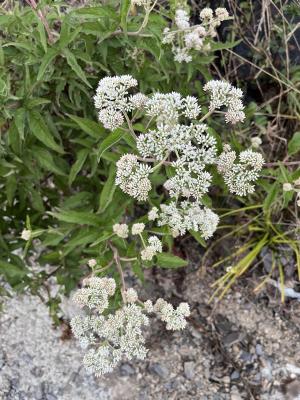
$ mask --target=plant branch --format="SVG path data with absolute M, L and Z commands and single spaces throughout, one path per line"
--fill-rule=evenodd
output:
M 49 45 L 54 43 L 54 37 L 52 33 L 49 25 L 48 22 L 43 13 L 40 9 L 39 11 L 38 8 L 37 4 L 35 0 L 26 0 L 27 4 L 29 4 L 36 12 L 39 18 L 44 26 L 48 36 Z
M 110 243 L 109 245 L 113 253 L 114 260 L 116 264 L 121 280 L 122 287 L 121 292 L 122 297 L 123 301 L 125 304 L 127 303 L 125 293 L 126 289 L 126 285 L 124 277 L 124 275 L 120 261 L 120 257 L 117 248 L 116 248 Z

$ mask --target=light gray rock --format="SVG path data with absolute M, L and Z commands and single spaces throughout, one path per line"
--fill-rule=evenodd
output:
M 187 379 L 192 380 L 194 378 L 195 374 L 195 362 L 191 361 L 189 361 L 184 363 L 184 374 Z

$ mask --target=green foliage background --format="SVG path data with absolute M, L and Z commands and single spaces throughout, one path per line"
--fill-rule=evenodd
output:
M 225 43 L 214 43 L 211 55 L 199 55 L 189 64 L 175 64 L 170 48 L 161 45 L 162 31 L 168 24 L 168 17 L 172 17 L 174 7 L 165 8 L 160 4 L 151 14 L 147 25 L 140 36 L 129 34 L 138 30 L 145 15 L 140 9 L 130 10 L 130 2 L 89 2 L 85 7 L 71 7 L 65 2 L 39 1 L 39 8 L 45 15 L 54 37 L 50 42 L 43 24 L 34 9 L 17 5 L 12 9 L 0 11 L 0 25 L 2 30 L 0 53 L 0 122 L 1 132 L 0 155 L 1 212 L 0 231 L 0 272 L 17 291 L 29 286 L 35 293 L 49 276 L 55 275 L 58 282 L 69 292 L 87 272 L 84 266 L 89 258 L 96 257 L 100 265 L 105 265 L 112 259 L 112 251 L 106 246 L 109 238 L 124 256 L 131 257 L 137 255 L 134 243 L 127 247 L 121 239 L 112 238 L 112 225 L 125 217 L 129 219 L 136 215 L 136 208 L 132 200 L 114 186 L 115 164 L 121 154 L 131 151 L 135 146 L 130 136 L 119 129 L 110 134 L 98 122 L 92 99 L 98 80 L 107 75 L 131 74 L 139 81 L 140 89 L 144 93 L 177 91 L 184 95 L 195 95 L 204 101 L 202 85 L 214 75 L 211 67 L 224 49 L 230 49 L 240 42 L 234 31 L 228 34 Z M 265 175 L 272 175 L 275 180 L 262 179 L 259 191 L 250 199 L 231 201 L 227 193 L 214 193 L 213 206 L 223 210 L 235 206 L 244 216 L 244 210 L 254 205 L 249 217 L 255 234 L 243 233 L 245 239 L 255 247 L 268 234 L 262 245 L 281 239 L 289 241 L 299 260 L 299 252 L 294 238 L 287 237 L 279 225 L 273 230 L 272 218 L 288 208 L 294 193 L 281 194 L 282 183 L 293 180 L 300 176 L 299 170 L 290 170 L 282 164 L 277 168 L 265 171 Z M 226 128 L 220 120 L 212 121 L 212 131 L 220 143 L 228 141 L 238 150 L 250 142 L 244 135 L 255 127 L 265 127 L 268 117 L 257 116 L 257 104 L 249 102 L 246 110 L 248 121 L 242 128 Z M 25 247 L 25 257 L 17 250 L 25 244 L 20 235 L 25 226 L 33 230 L 33 238 L 39 238 L 41 250 L 36 261 L 42 265 L 50 265 L 54 267 L 34 274 L 28 264 L 28 258 L 31 254 L 32 240 Z M 155 261 L 162 267 L 176 268 L 186 265 L 186 261 L 172 255 L 173 241 L 166 231 L 161 229 L 167 251 Z M 160 172 L 154 175 L 150 203 L 155 206 L 161 202 L 158 189 L 164 179 Z M 299 132 L 294 132 L 287 149 L 290 156 L 296 158 L 300 148 Z M 131 266 L 139 278 L 144 279 L 141 264 L 137 261 Z M 142 121 L 134 129 L 142 132 L 144 128 Z M 196 233 L 192 233 L 195 239 L 206 246 Z M 295 112 L 299 112 L 294 102 Z

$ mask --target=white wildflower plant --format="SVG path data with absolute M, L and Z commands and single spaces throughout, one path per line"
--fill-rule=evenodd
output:
M 107 77 L 100 81 L 94 100 L 99 113 L 99 120 L 110 132 L 106 139 L 111 149 L 110 160 L 115 160 L 110 177 L 105 184 L 105 198 L 111 201 L 116 192 L 123 203 L 116 207 L 113 214 L 102 220 L 107 224 L 104 236 L 91 245 L 102 243 L 101 252 L 96 254 L 91 251 L 86 262 L 92 270 L 92 276 L 85 279 L 73 299 L 77 304 L 90 310 L 90 316 L 76 316 L 71 323 L 73 332 L 87 352 L 84 358 L 84 365 L 98 376 L 110 372 L 124 359 L 144 359 L 147 354 L 144 334 L 152 316 L 164 322 L 168 331 L 181 330 L 186 327 L 190 309 L 188 303 L 181 303 L 176 307 L 163 299 L 141 301 L 135 289 L 127 286 L 123 268 L 129 265 L 138 277 L 143 281 L 143 269 L 156 265 L 166 268 L 176 268 L 186 265 L 186 261 L 172 253 L 173 239 L 191 232 L 200 242 L 212 238 L 219 224 L 219 217 L 212 207 L 208 196 L 217 174 L 222 177 L 230 192 L 241 197 L 253 193 L 264 162 L 262 155 L 250 149 L 238 153 L 226 143 L 221 150 L 220 137 L 209 126 L 208 121 L 214 113 L 223 114 L 226 123 L 233 125 L 244 121 L 245 117 L 241 91 L 225 81 L 210 81 L 202 88 L 209 100 L 201 105 L 195 96 L 183 96 L 178 92 L 164 93 L 155 93 L 149 96 L 138 92 L 136 79 L 128 75 L 116 77 Z M 131 203 L 138 203 L 139 216 L 135 221 L 121 210 L 128 205 L 131 197 Z M 215 18 L 208 9 L 200 15 L 203 21 Z M 180 25 L 187 26 L 188 22 L 182 13 Z M 214 14 L 226 17 L 225 11 L 219 11 Z M 99 214 L 104 215 L 105 203 Z M 120 144 L 115 141 L 116 133 L 119 141 L 124 143 Z
M 122 360 L 145 359 L 148 350 L 145 345 L 144 329 L 150 326 L 150 318 L 156 316 L 166 323 L 166 329 L 174 331 L 184 329 L 187 323 L 186 319 L 190 314 L 189 304 L 181 302 L 175 310 L 173 305 L 161 298 L 153 305 L 151 299 L 143 302 L 138 299 L 138 295 L 135 289 L 129 288 L 123 291 L 123 305 L 113 313 L 108 313 L 109 299 L 115 294 L 116 286 L 115 280 L 111 278 L 103 278 L 93 277 L 85 280 L 83 288 L 78 290 L 74 297 L 74 301 L 81 306 L 85 306 L 92 311 L 89 316 L 78 315 L 71 320 L 71 327 L 74 335 L 79 341 L 81 347 L 87 350 L 83 360 L 83 363 L 87 370 L 98 376 L 111 372 Z
M 220 26 L 222 22 L 231 18 L 228 12 L 225 8 L 218 8 L 214 11 L 210 8 L 205 8 L 199 13 L 200 20 L 200 24 L 194 25 L 191 24 L 189 14 L 187 10 L 183 8 L 176 8 L 174 20 L 171 27 L 165 28 L 163 32 L 163 44 L 172 46 L 172 51 L 174 55 L 174 60 L 180 63 L 188 63 L 192 61 L 193 55 L 200 52 L 206 54 L 211 50 L 213 40 L 217 35 L 216 29 Z
M 225 122 L 232 125 L 244 121 L 245 117 L 242 91 L 225 81 L 211 80 L 204 85 L 203 90 L 208 95 L 209 103 L 203 105 L 209 111 L 201 116 L 203 108 L 196 97 L 190 96 L 185 97 L 176 92 L 166 93 L 155 93 L 148 97 L 141 93 L 137 95 L 143 99 L 141 107 L 137 111 L 132 105 L 131 98 L 128 94 L 128 89 L 138 85 L 134 77 L 126 76 L 105 78 L 100 81 L 95 100 L 97 107 L 109 108 L 113 112 L 121 112 L 128 125 L 127 132 L 131 134 L 136 144 L 136 152 L 122 155 L 117 162 L 116 183 L 122 191 L 142 203 L 149 199 L 152 190 L 151 175 L 164 166 L 168 169 L 168 177 L 162 185 L 170 197 L 170 202 L 151 209 L 148 215 L 148 221 L 155 221 L 159 227 L 167 226 L 173 236 L 183 235 L 188 231 L 196 231 L 205 239 L 212 237 L 218 225 L 219 218 L 205 203 L 205 199 L 212 185 L 213 180 L 212 167 L 215 165 L 231 193 L 241 196 L 253 193 L 255 189 L 254 184 L 258 178 L 264 162 L 262 155 L 250 149 L 243 151 L 238 155 L 228 145 L 224 145 L 222 153 L 218 155 L 217 139 L 206 122 L 207 118 L 215 112 L 224 114 Z M 128 111 L 132 111 L 142 119 L 144 115 L 146 129 L 139 133 L 133 129 L 133 120 L 129 119 Z M 141 254 L 142 260 L 151 260 L 160 251 L 150 244 L 144 244 Z M 212 21 L 216 18 L 210 9 L 206 9 L 201 12 L 201 21 Z M 176 13 L 179 19 L 178 23 L 183 28 L 189 24 L 185 13 Z M 217 9 L 215 13 L 220 20 L 228 16 L 227 10 Z M 129 232 L 118 233 L 115 226 L 114 231 L 120 237 L 126 238 Z M 138 234 L 134 226 L 131 233 Z

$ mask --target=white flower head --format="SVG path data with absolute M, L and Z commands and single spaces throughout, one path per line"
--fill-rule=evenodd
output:
M 122 113 L 112 108 L 104 108 L 106 109 L 101 109 L 98 114 L 99 121 L 102 122 L 103 126 L 107 129 L 111 130 L 112 131 L 119 127 L 123 125 L 124 121 L 124 118 Z
M 205 20 L 211 20 L 213 17 L 213 10 L 210 8 L 205 8 L 201 10 L 200 15 L 200 19 Z
M 157 207 L 153 207 L 148 213 L 148 219 L 149 221 L 153 221 L 158 218 L 158 209 Z
M 290 183 L 287 182 L 283 184 L 283 190 L 284 192 L 288 192 L 293 190 L 293 185 Z
M 144 306 L 147 313 L 152 313 L 154 310 L 153 304 L 151 300 L 148 300 L 144 302 Z
M 229 18 L 229 14 L 226 8 L 217 8 L 215 11 L 216 16 L 219 21 L 223 21 L 228 19 Z
M 115 293 L 116 285 L 114 279 L 108 278 L 103 278 L 94 277 L 83 280 L 84 287 L 78 290 L 74 296 L 73 299 L 78 305 L 82 306 L 86 306 L 90 308 L 97 308 L 99 312 L 103 312 L 108 306 L 108 298 Z
M 181 330 L 185 328 L 187 323 L 185 318 L 189 316 L 190 312 L 189 305 L 186 303 L 181 303 L 176 309 L 169 303 L 164 300 L 165 299 L 160 298 L 156 302 L 154 306 L 154 312 L 156 312 L 158 316 L 162 321 L 166 322 L 166 330 Z
M 222 174 L 225 182 L 228 187 L 230 192 L 242 196 L 253 193 L 255 190 L 253 183 L 257 180 L 264 163 L 264 159 L 260 153 L 254 152 L 250 149 L 240 153 L 238 162 L 235 161 L 237 157 L 236 152 L 231 150 L 228 145 L 218 158 L 217 165 L 218 172 Z
M 141 256 L 142 260 L 147 261 L 151 261 L 154 256 L 158 253 L 162 252 L 162 242 L 155 236 L 150 236 L 148 240 L 148 246 L 146 246 L 146 248 L 141 251 Z
M 129 90 L 137 86 L 137 80 L 130 75 L 120 75 L 122 76 L 106 77 L 100 80 L 94 98 L 95 108 L 99 110 L 98 118 L 103 123 L 104 127 L 110 130 L 113 130 L 121 126 L 124 122 L 124 114 L 136 108 L 141 108 L 146 101 L 146 97 L 140 93 L 133 95 L 129 95 Z
M 189 230 L 193 230 L 201 233 L 202 237 L 205 239 L 212 237 L 218 225 L 219 221 L 218 215 L 208 208 L 202 207 L 197 203 L 187 202 L 189 201 L 183 201 L 178 207 L 175 202 L 171 202 L 169 205 L 161 204 L 161 211 L 158 223 L 161 226 L 168 225 L 172 231 L 183 235 Z
M 262 142 L 261 138 L 258 136 L 254 136 L 256 137 L 252 137 L 251 140 L 252 147 L 257 148 L 259 148 L 261 146 Z
M 137 157 L 133 154 L 126 154 L 120 158 L 117 164 L 116 184 L 126 193 L 140 201 L 144 201 L 148 198 L 148 193 L 151 189 L 151 183 L 148 177 L 152 167 L 138 162 Z
M 133 223 L 132 229 L 132 233 L 133 235 L 137 235 L 141 234 L 144 230 L 145 228 L 145 224 L 143 223 L 135 223 L 134 225 Z
M 92 268 L 96 266 L 97 264 L 97 263 L 96 259 L 92 259 L 88 260 L 88 266 Z
M 27 229 L 23 229 L 22 233 L 21 234 L 21 238 L 26 241 L 29 241 L 31 237 L 32 231 Z
M 183 30 L 184 30 L 190 27 L 188 12 L 182 9 L 177 9 L 175 13 L 175 24 L 176 24 L 178 29 Z
M 244 107 L 241 99 L 243 95 L 242 91 L 240 89 L 236 88 L 229 83 L 225 81 L 211 80 L 204 86 L 203 90 L 209 93 L 210 97 L 210 102 L 209 109 L 212 111 L 219 109 L 223 106 L 227 107 L 227 110 L 225 114 L 225 121 L 234 124 L 238 122 L 243 122 L 245 118 Z
M 132 288 L 130 288 L 126 290 L 124 294 L 125 296 L 126 301 L 129 303 L 134 303 L 138 300 L 138 296 L 136 290 Z
M 127 224 L 118 224 L 118 223 L 113 225 L 113 231 L 118 237 L 126 239 L 127 238 L 129 233 L 129 229 Z

